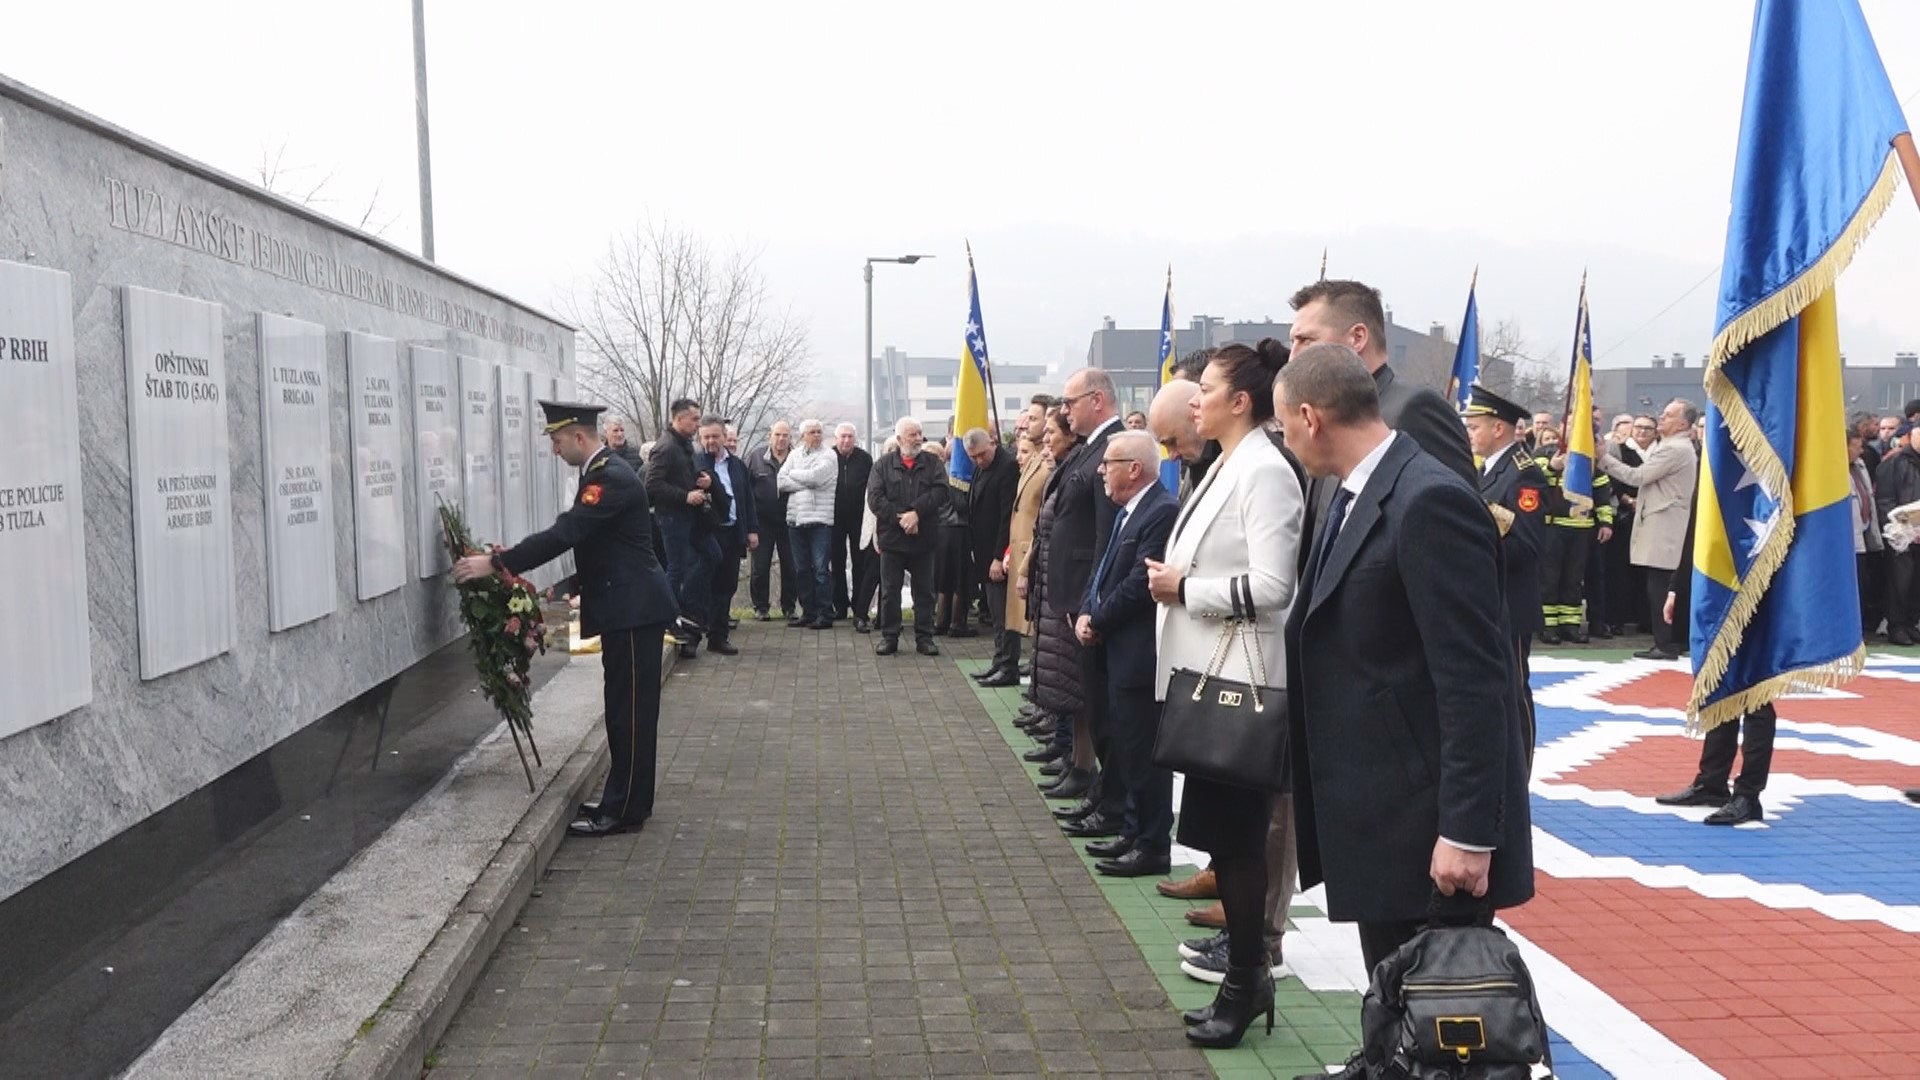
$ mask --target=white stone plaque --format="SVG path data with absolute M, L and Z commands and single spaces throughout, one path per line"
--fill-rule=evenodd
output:
M 258 316 L 262 399 L 263 480 L 267 547 L 269 630 L 278 632 L 330 614 L 337 605 L 334 568 L 334 529 L 332 505 L 331 399 L 326 358 L 326 329 L 321 325 L 261 311 Z
M 406 580 L 406 523 L 402 491 L 405 452 L 396 343 L 391 339 L 352 331 L 346 336 L 351 404 L 353 503 L 354 507 L 357 597 L 364 601 L 400 588 Z
M 414 471 L 419 577 L 434 577 L 450 569 L 450 560 L 444 546 L 439 516 L 439 506 L 463 507 L 458 383 L 448 353 L 442 350 L 416 346 L 410 350 L 412 372 L 415 443 L 415 467 Z
M 481 546 L 503 542 L 499 500 L 496 379 L 492 364 L 472 357 L 459 356 L 461 394 L 461 431 L 466 499 L 465 517 L 474 544 Z
M 81 451 L 70 278 L 65 272 L 0 261 L 0 565 L 9 577 L 7 596 L 16 614 L 0 624 L 0 739 L 78 708 L 91 700 L 90 642 L 81 476 Z
M 134 536 L 137 622 L 142 680 L 158 678 L 231 650 L 234 639 L 234 577 L 228 423 L 221 305 L 127 285 L 123 293 Z
M 530 532 L 530 428 L 529 372 L 502 365 L 498 370 L 499 426 L 499 466 L 503 545 L 518 543 Z

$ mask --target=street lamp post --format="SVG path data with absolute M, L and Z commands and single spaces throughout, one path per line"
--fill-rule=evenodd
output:
M 870 257 L 865 260 L 863 271 L 865 290 L 865 356 L 863 361 L 864 415 L 864 436 L 871 446 L 873 442 L 874 413 L 873 400 L 873 267 L 875 263 L 895 263 L 909 265 L 934 256 L 928 255 L 905 255 L 898 257 Z

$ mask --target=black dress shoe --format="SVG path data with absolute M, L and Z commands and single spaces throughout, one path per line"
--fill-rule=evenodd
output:
M 1096 838 L 1117 836 L 1124 832 L 1124 822 L 1117 817 L 1110 817 L 1097 811 L 1078 821 L 1063 824 L 1062 829 L 1067 835 L 1079 838 Z
M 1679 791 L 1656 796 L 1655 800 L 1657 804 L 1667 806 L 1701 806 L 1722 807 L 1729 802 L 1729 792 L 1724 788 L 1716 788 L 1696 782 Z
M 1071 769 L 1068 757 L 1063 755 L 1047 762 L 1040 767 L 1039 771 L 1042 776 L 1050 778 L 1060 777 Z
M 1045 743 L 1053 742 L 1057 733 L 1057 722 L 1049 718 L 1026 729 L 1028 735 L 1038 742 Z
M 1077 821 L 1093 814 L 1098 808 L 1098 802 L 1088 799 L 1084 799 L 1069 807 L 1057 808 L 1052 811 L 1054 817 L 1061 821 Z
M 1044 745 L 1027 751 L 1022 754 L 1022 760 L 1031 763 L 1044 763 L 1052 761 L 1061 756 L 1061 752 L 1058 747 L 1051 745 Z
M 935 625 L 931 632 L 935 636 L 946 636 L 949 632 L 949 627 L 940 625 Z
M 1170 859 L 1167 853 L 1154 854 L 1144 848 L 1132 847 L 1123 855 L 1096 863 L 1095 870 L 1102 875 L 1117 877 L 1159 876 L 1170 873 Z
M 1097 859 L 1108 860 L 1116 859 L 1133 850 L 1135 838 L 1123 835 L 1105 840 L 1096 840 L 1086 844 L 1084 850 L 1088 855 Z
M 1673 661 L 1679 658 L 1676 652 L 1655 646 L 1632 654 L 1637 658 L 1656 661 Z
M 807 629 L 818 630 L 831 630 L 834 622 L 824 618 L 813 621 L 807 625 Z
M 679 645 L 678 650 L 679 659 L 690 660 L 697 658 L 698 654 L 698 646 L 696 642 L 687 642 Z
M 786 624 L 788 628 L 805 628 L 809 626 L 813 620 L 808 619 L 802 616 L 794 616 L 788 618 Z
M 875 644 L 875 655 L 880 656 L 888 656 L 895 655 L 898 650 L 898 640 L 893 638 L 883 637 Z
M 576 819 L 596 817 L 599 813 L 599 804 L 596 802 L 589 803 L 583 802 L 578 807 L 575 815 Z
M 1583 627 L 1577 627 L 1563 631 L 1563 638 L 1567 643 L 1584 645 L 1590 643 L 1589 635 Z
M 950 632 L 950 636 L 957 639 L 963 639 L 976 638 L 980 636 L 978 631 L 970 627 L 964 626 L 956 626 Z
M 641 827 L 640 823 L 629 824 L 613 817 L 596 815 L 589 817 L 581 817 L 569 824 L 566 831 L 569 836 L 587 838 L 602 837 L 630 831 L 636 831 Z
M 853 621 L 853 627 L 856 633 L 863 634 L 871 633 L 871 622 L 866 617 L 858 616 Z
M 940 650 L 936 643 L 929 639 L 924 639 L 916 641 L 916 650 L 920 655 L 932 657 L 940 655 Z
M 1537 634 L 1537 642 L 1544 646 L 1560 645 L 1562 639 L 1558 627 L 1548 627 Z
M 708 651 L 725 656 L 734 656 L 739 654 L 739 648 L 723 640 L 710 640 L 707 645 Z
M 1001 688 L 1019 686 L 1021 680 L 1016 672 L 1003 669 L 997 673 L 978 680 L 980 686 L 984 688 Z
M 1903 791 L 1904 796 L 1909 802 L 1920 803 L 1920 788 L 1910 788 Z
M 994 666 L 980 672 L 973 673 L 971 676 L 977 683 L 982 683 L 986 680 L 997 677 L 1003 673 L 1004 669 L 1002 667 Z
M 1713 825 L 1735 825 L 1743 823 L 1762 820 L 1764 816 L 1762 807 L 1757 797 L 1744 793 L 1735 793 L 1727 803 L 1704 819 L 1704 824 Z
M 1057 783 L 1043 791 L 1044 796 L 1049 799 L 1081 798 L 1092 788 L 1096 774 L 1089 770 L 1070 769 L 1067 773 L 1063 774 Z
M 1600 640 L 1610 640 L 1615 636 L 1611 630 L 1607 627 L 1602 625 L 1594 625 L 1590 631 L 1590 635 L 1593 639 Z

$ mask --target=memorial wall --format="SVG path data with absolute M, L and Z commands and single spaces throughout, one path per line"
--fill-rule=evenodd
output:
M 570 478 L 539 435 L 534 400 L 574 385 L 573 330 L 526 306 L 0 77 L 0 563 L 12 609 L 0 626 L 0 892 L 3 899 L 417 662 L 461 633 L 439 538 L 438 505 L 463 507 L 477 538 L 509 542 L 546 525 L 570 496 Z

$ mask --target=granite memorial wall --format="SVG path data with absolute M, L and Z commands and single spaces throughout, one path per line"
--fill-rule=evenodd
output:
M 421 660 L 462 632 L 438 535 L 438 501 L 464 508 L 479 540 L 502 540 L 547 525 L 567 494 L 565 478 L 533 423 L 532 399 L 574 379 L 572 329 L 539 311 L 0 77 L 0 565 L 7 568 L 17 616 L 0 621 L 0 770 L 0 898 L 7 897 Z

